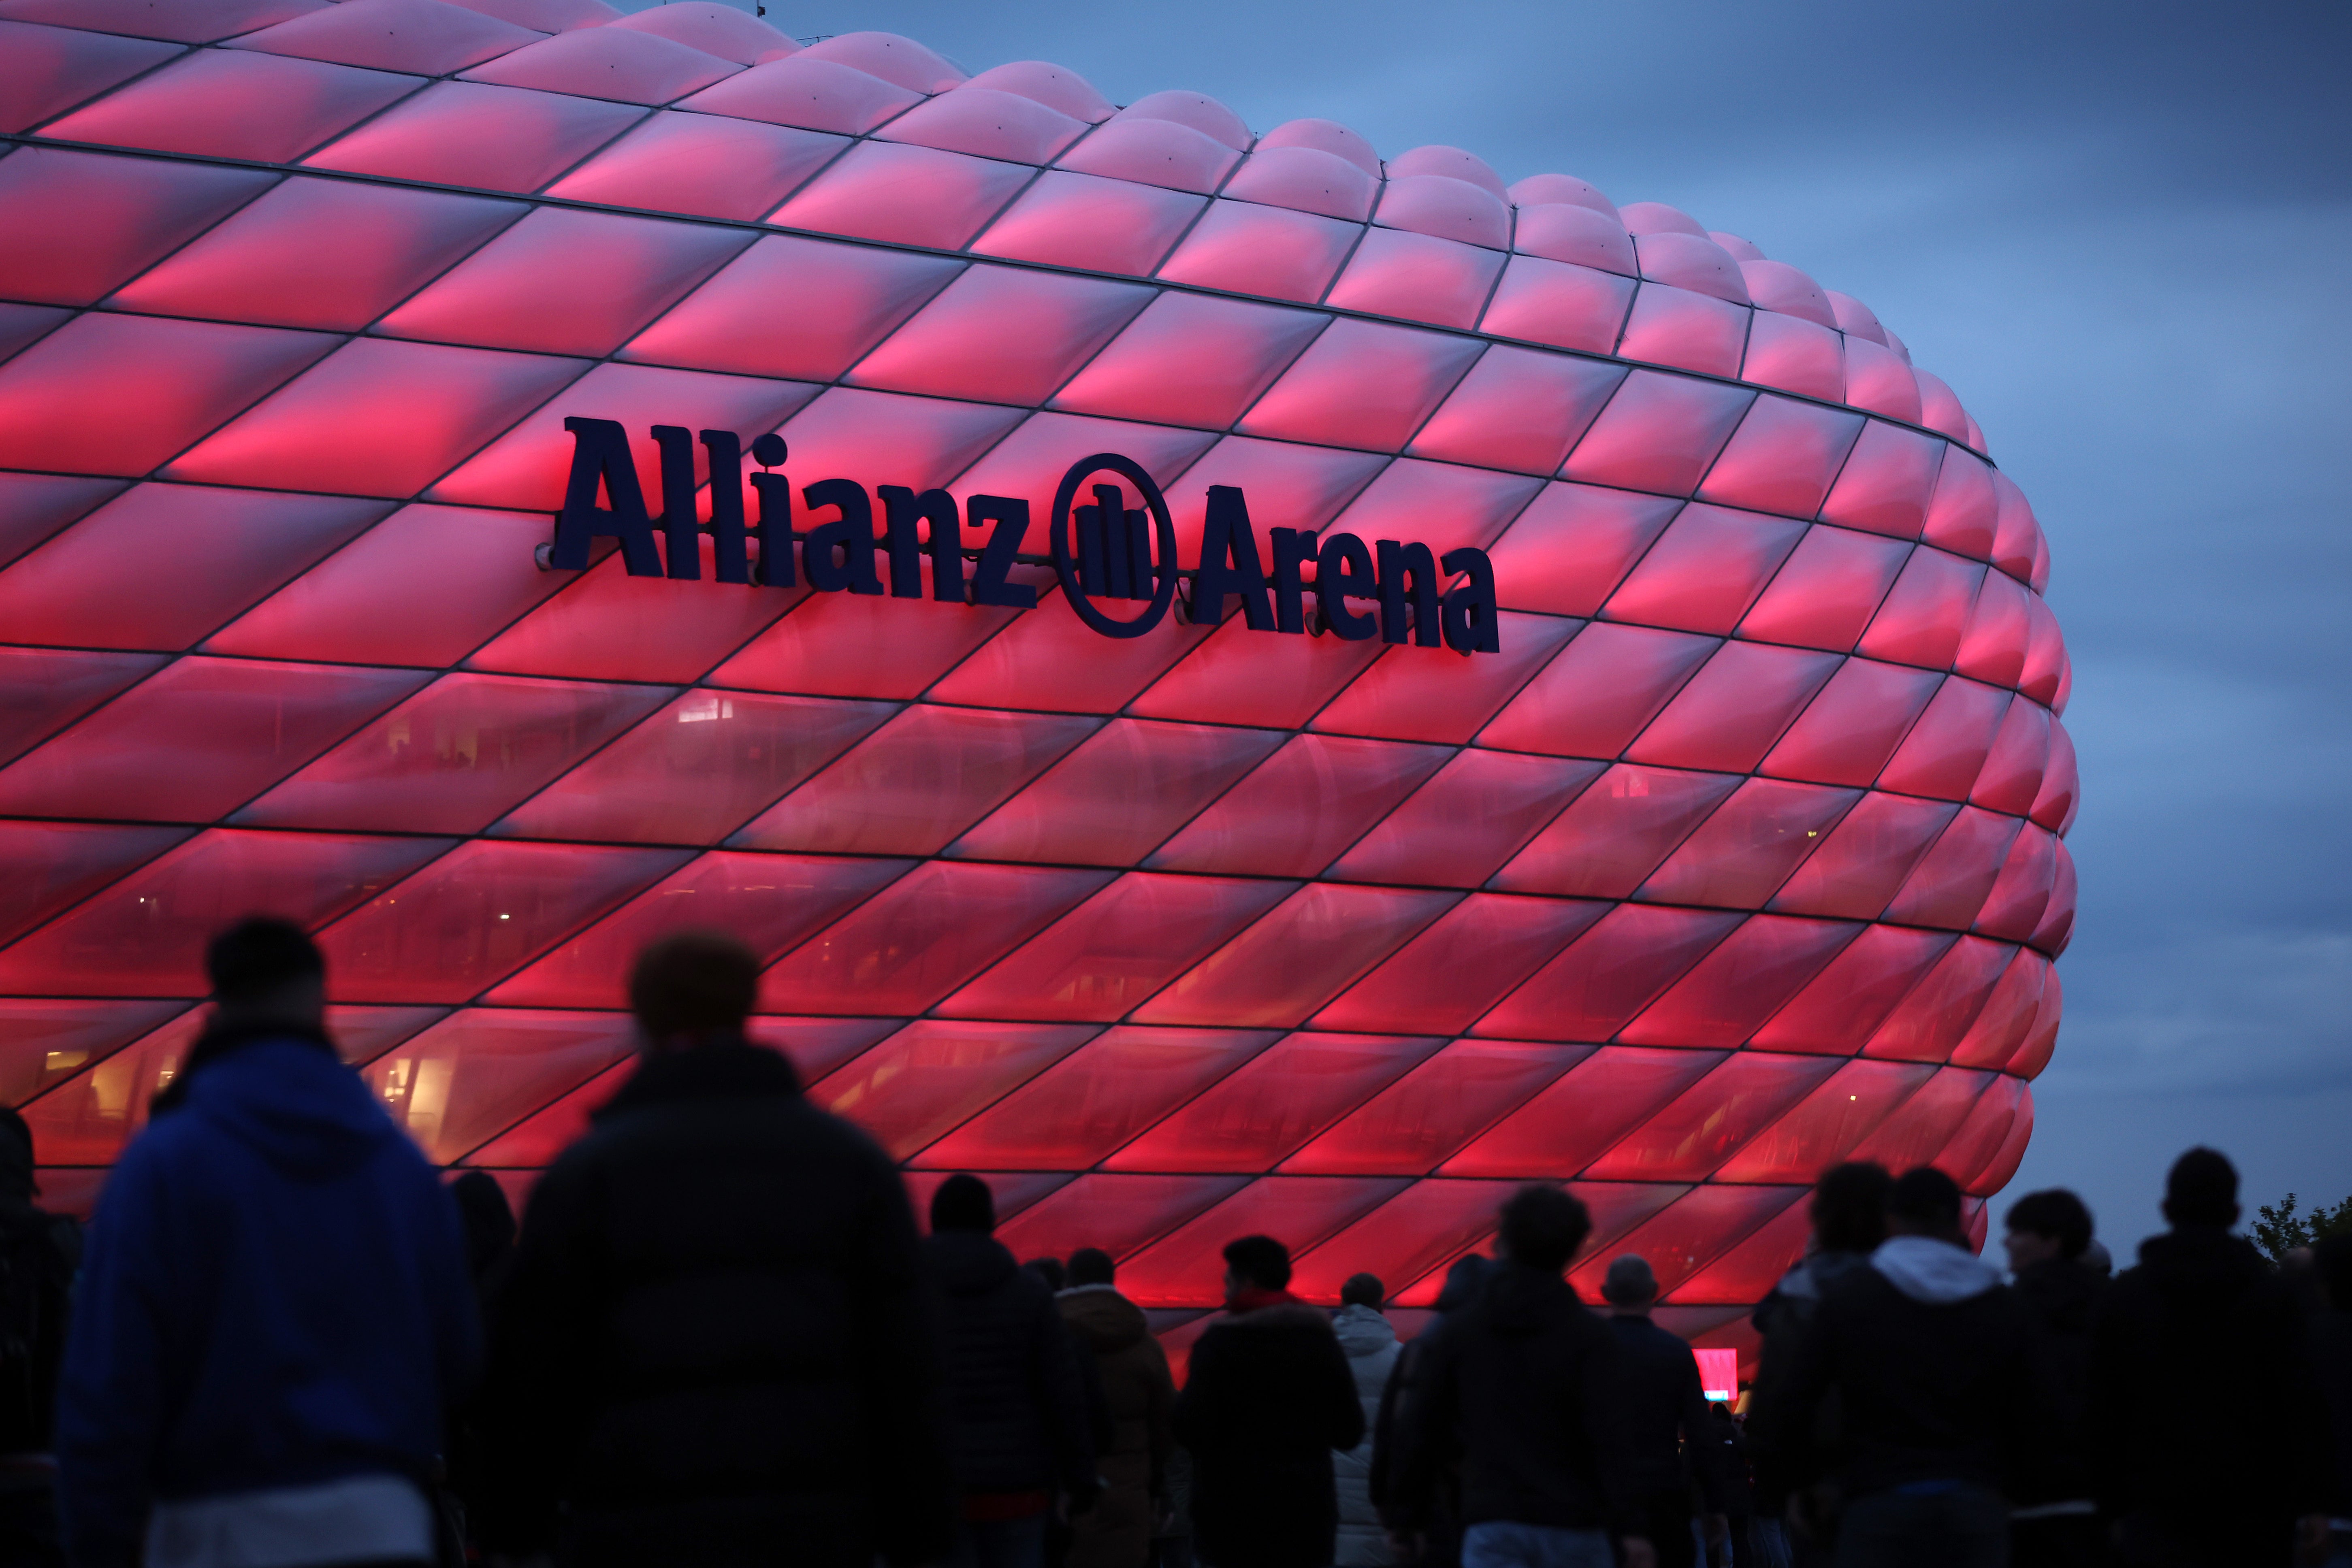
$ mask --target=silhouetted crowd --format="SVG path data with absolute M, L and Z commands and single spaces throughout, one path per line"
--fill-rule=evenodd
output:
M 809 1103 L 787 1059 L 746 1039 L 761 966 L 726 937 L 682 935 L 648 947 L 629 979 L 642 1060 L 536 1185 L 520 1227 L 490 1173 L 443 1180 L 328 1037 L 323 961 L 298 926 L 257 918 L 214 941 L 210 1022 L 113 1170 L 89 1232 L 35 1206 L 33 1144 L 21 1116 L 0 1113 L 0 1568 L 438 1568 L 469 1562 L 585 1568 L 2272 1568 L 2352 1563 L 2352 1237 L 2274 1265 L 2238 1235 L 2237 1174 L 2221 1154 L 2193 1149 L 2170 1172 L 2160 1234 L 2117 1276 L 2072 1193 L 2031 1193 L 2005 1215 L 2011 1281 L 1968 1246 L 1960 1190 L 1935 1168 L 1833 1167 L 1811 1197 L 1811 1246 L 1753 1314 L 1761 1349 L 1739 1413 L 1707 1396 L 1690 1345 L 1653 1320 L 1661 1281 L 1640 1255 L 1609 1263 L 1596 1312 L 1566 1279 L 1593 1228 L 1584 1205 L 1557 1185 L 1528 1185 L 1501 1204 L 1495 1256 L 1454 1262 L 1426 1326 L 1401 1342 L 1377 1277 L 1349 1278 L 1336 1314 L 1292 1295 L 1289 1250 L 1262 1234 L 1223 1247 L 1225 1307 L 1192 1337 L 1181 1391 L 1160 1339 L 1099 1248 L 1023 1263 L 996 1237 L 994 1194 L 972 1174 L 940 1181 L 919 1234 L 901 1172 L 865 1133 Z

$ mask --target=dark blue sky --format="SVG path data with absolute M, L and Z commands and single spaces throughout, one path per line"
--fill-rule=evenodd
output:
M 2190 5 L 1593 3 L 1529 0 L 1440 5 L 1215 0 L 1145 6 L 1056 0 L 782 0 L 768 19 L 799 37 L 877 27 L 918 37 L 972 70 L 1022 57 L 1069 65 L 1121 103 L 1166 87 L 1212 93 L 1260 130 L 1302 115 L 1340 120 L 1390 155 L 1429 141 L 1465 146 L 1511 179 L 1552 170 L 1589 178 L 1619 202 L 1666 201 L 1863 299 L 1957 391 L 2042 518 L 2055 558 L 2050 593 L 2076 660 L 2069 727 L 2080 745 L 2085 806 L 2071 839 L 2084 888 L 2076 942 L 2061 964 L 2068 1008 L 2056 1061 L 2039 1082 L 2036 1140 L 2010 1194 L 2062 1183 L 2083 1192 L 2119 1254 L 2155 1228 L 2163 1168 L 2189 1143 L 2209 1140 L 2240 1161 L 2249 1207 L 2291 1190 L 2333 1201 L 2352 1191 L 2352 842 L 2346 784 L 2352 777 L 2352 5 Z

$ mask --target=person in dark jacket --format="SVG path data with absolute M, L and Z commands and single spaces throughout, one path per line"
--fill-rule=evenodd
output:
M 685 933 L 653 944 L 636 961 L 628 988 L 645 1052 L 639 1066 L 533 1190 L 493 1317 L 491 1364 L 481 1413 L 495 1507 L 479 1531 L 496 1550 L 517 1556 L 548 1550 L 576 1568 L 739 1568 L 765 1563 L 866 1568 L 877 1553 L 898 1565 L 937 1562 L 953 1541 L 936 1339 L 910 1207 L 894 1163 L 865 1133 L 808 1103 L 789 1061 L 743 1037 L 761 968 L 754 955 L 725 936 Z
M 2292 1549 L 2314 1562 L 2326 1547 L 2331 1445 L 2308 1348 L 2305 1318 L 2287 1286 L 2250 1242 L 2230 1232 L 2240 1215 L 2235 1168 L 2216 1151 L 2198 1147 L 2183 1155 L 2169 1173 L 2163 1211 L 2172 1229 L 2141 1243 L 2138 1266 L 2119 1275 L 2097 1307 L 2093 1322 L 2087 1447 L 2102 1511 L 2116 1521 L 2120 1555 L 2126 1563 L 2217 1565 L 2284 1561 Z
M 1714 1546 L 1709 1559 L 1718 1568 L 1747 1568 L 1764 1560 L 1763 1550 L 1755 1539 L 1750 1465 L 1745 1434 L 1739 1420 L 1725 1402 L 1710 1404 L 1708 1424 L 1699 1447 L 1705 1449 L 1720 1479 L 1727 1531 L 1725 1539 Z
M 184 1092 L 129 1146 L 110 1175 L 96 1213 L 66 1344 L 55 1433 L 67 1552 L 80 1568 L 164 1567 L 242 1561 L 422 1563 L 434 1557 L 437 1527 L 425 1487 L 441 1449 L 446 1411 L 476 1373 L 479 1331 L 457 1211 L 434 1170 L 324 1033 L 325 964 L 305 932 L 284 921 L 254 918 L 221 934 L 206 953 L 215 1006 L 206 1033 L 191 1051 Z
M 1591 1230 L 1583 1203 L 1558 1187 L 1529 1185 L 1506 1203 L 1500 1215 L 1503 1262 L 1431 1346 L 1414 1416 L 1402 1431 L 1394 1487 L 1403 1510 L 1421 1512 L 1446 1462 L 1461 1464 L 1462 1568 L 1608 1568 L 1621 1557 L 1627 1568 L 1654 1568 L 1656 1555 L 1640 1514 L 1623 1437 L 1629 1421 L 1624 1353 L 1610 1328 L 1584 1306 L 1562 1275 Z
M 942 1301 L 951 1448 L 961 1500 L 958 1562 L 979 1568 L 1040 1568 L 1057 1494 L 1068 1511 L 1081 1513 L 1097 1500 L 1094 1432 L 1077 1349 L 1045 1282 L 994 1239 L 993 1197 L 980 1177 L 957 1174 L 933 1193 L 926 1260 Z
M 1961 1228 L 1962 1195 L 1949 1176 L 1922 1166 L 1899 1176 L 1888 1192 L 1889 1239 L 1872 1254 L 1869 1268 L 1851 1273 L 1827 1290 L 1798 1344 L 1794 1365 L 1772 1402 L 1756 1405 L 1750 1437 L 1801 1486 L 1830 1479 L 1843 1500 L 1834 1554 L 1838 1568 L 1999 1568 L 2008 1558 L 2009 1507 L 2002 1491 L 2026 1459 L 2034 1417 L 2029 1323 L 2024 1305 L 2000 1281 L 1998 1270 L 1968 1249 Z M 1840 1428 L 1829 1445 L 1821 1440 L 1814 1413 L 1832 1396 L 1840 1405 Z
M 0 1105 L 0 1563 L 11 1568 L 46 1568 L 64 1562 L 58 1534 L 52 1439 L 56 1391 L 73 1281 L 81 1257 L 81 1233 L 74 1219 L 36 1207 L 35 1154 L 31 1130 L 16 1109 Z
M 1334 1559 L 1338 1520 L 1332 1451 L 1353 1448 L 1362 1437 L 1363 1415 L 1348 1362 L 1326 1314 L 1287 1292 L 1292 1268 L 1286 1249 L 1272 1238 L 1252 1235 L 1225 1247 L 1227 1311 L 1193 1344 L 1186 1384 L 1173 1408 L 1174 1435 L 1191 1452 L 1194 1465 L 1192 1505 L 1199 1560 L 1208 1568 L 1326 1568 Z
M 2016 1292 L 2026 1307 L 2034 1331 L 2035 1364 L 2046 1419 L 2038 1473 L 2020 1479 L 2011 1521 L 2011 1559 L 2014 1568 L 2095 1568 L 2106 1558 L 2106 1531 L 2097 1513 L 2081 1435 L 2088 1397 L 2092 1316 L 2106 1283 L 2105 1276 L 2082 1261 L 2093 1240 L 2093 1218 L 2077 1195 L 2063 1189 L 2048 1189 L 2021 1197 L 2007 1212 L 2005 1245 Z
M 1169 1467 L 1173 1447 L 1171 1421 L 1175 1395 L 1166 1354 L 1150 1330 L 1145 1312 L 1116 1290 L 1114 1260 L 1099 1249 L 1083 1248 L 1072 1254 L 1067 1265 L 1068 1286 L 1055 1300 L 1060 1313 L 1094 1365 L 1110 1419 L 1111 1436 L 1098 1460 L 1105 1486 L 1097 1504 L 1074 1520 L 1069 1568 L 1147 1568 L 1156 1529 L 1167 1508 Z
M 1685 1341 L 1654 1323 L 1649 1314 L 1659 1291 L 1654 1270 L 1639 1254 L 1627 1253 L 1612 1261 L 1601 1291 L 1610 1309 L 1610 1324 L 1624 1358 L 1624 1426 L 1619 1437 L 1627 1450 L 1626 1467 L 1646 1533 L 1655 1549 L 1660 1568 L 1691 1568 L 1696 1558 L 1691 1502 L 1695 1481 L 1706 1502 L 1706 1539 L 1718 1543 L 1727 1536 L 1723 1473 L 1711 1446 L 1712 1424 L 1696 1357 Z
M 2313 1304 L 2314 1357 L 2330 1422 L 2333 1458 L 2328 1566 L 2334 1568 L 2352 1566 L 2352 1234 L 2340 1233 L 2317 1240 L 2313 1249 L 2313 1269 L 2321 1295 Z
M 1394 1490 L 1400 1434 L 1417 1426 L 1420 1402 L 1427 1391 L 1423 1374 L 1430 1349 L 1439 1336 L 1478 1295 L 1495 1265 L 1486 1258 L 1474 1253 L 1457 1260 L 1449 1269 L 1434 1305 L 1437 1317 L 1402 1347 L 1382 1395 L 1374 1423 L 1369 1495 L 1388 1533 L 1393 1554 L 1418 1568 L 1459 1568 L 1461 1532 L 1459 1463 L 1449 1458 L 1441 1464 L 1410 1507 Z

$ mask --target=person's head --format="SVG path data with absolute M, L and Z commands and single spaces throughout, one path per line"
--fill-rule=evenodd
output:
M 1646 1314 L 1659 1294 L 1658 1283 L 1651 1265 L 1639 1254 L 1626 1253 L 1614 1260 L 1608 1270 L 1600 1293 L 1618 1315 L 1631 1316 Z
M 34 1144 L 31 1130 L 21 1114 L 15 1108 L 0 1104 L 0 1199 L 28 1202 L 36 1192 Z
M 2238 1174 L 2227 1157 L 2216 1150 L 2201 1146 L 2189 1149 L 2176 1161 L 2168 1175 L 2163 1213 L 2173 1228 L 2212 1227 L 2226 1228 L 2234 1226 L 2242 1214 L 2238 1200 Z
M 471 1270 L 478 1281 L 504 1256 L 515 1239 L 518 1228 L 512 1207 L 497 1178 L 489 1171 L 477 1168 L 463 1172 L 449 1187 L 460 1214 Z
M 1364 1307 L 1377 1311 L 1385 1298 L 1384 1283 L 1379 1277 L 1369 1272 L 1360 1272 L 1344 1281 L 1340 1291 L 1340 1301 L 1343 1307 Z
M 934 1234 L 957 1231 L 970 1231 L 986 1235 L 993 1232 L 995 1219 L 992 1195 L 986 1183 L 976 1176 L 960 1173 L 948 1177 L 932 1195 L 930 1208 L 930 1228 Z
M 2080 1198 L 2068 1189 L 2055 1188 L 2029 1193 L 2011 1205 L 2005 1218 L 2005 1246 L 2013 1272 L 2053 1259 L 2079 1260 L 2089 1247 L 2093 1235 L 2093 1218 Z
M 1057 1292 L 1066 1288 L 1067 1281 L 1066 1270 L 1062 1260 L 1049 1256 L 1029 1260 L 1024 1267 L 1035 1275 L 1052 1290 Z
M 740 1036 L 755 1002 L 761 968 L 757 956 L 734 938 L 714 932 L 683 932 L 656 940 L 641 951 L 631 972 L 628 990 L 630 1005 L 648 1050 L 656 1052 L 689 1047 L 715 1038 Z
M 1559 1187 L 1542 1185 L 1524 1186 L 1503 1205 L 1500 1214 L 1500 1240 L 1505 1255 L 1513 1261 L 1548 1274 L 1564 1271 L 1591 1231 L 1591 1214 L 1580 1200 Z
M 2339 1233 L 2321 1238 L 2313 1244 L 2313 1267 L 2333 1309 L 2339 1312 L 2352 1312 L 2352 1233 Z
M 2077 1261 L 2099 1279 L 2110 1278 L 2114 1271 L 2112 1254 L 2105 1245 L 2094 1237 Z
M 316 1030 L 323 1026 L 326 998 L 324 957 L 305 930 L 290 921 L 268 915 L 245 918 L 216 936 L 208 946 L 205 963 L 217 1023 L 234 1025 L 278 1024 Z
M 1893 1180 L 1884 1166 L 1872 1162 L 1852 1162 L 1832 1166 L 1816 1183 L 1809 1209 L 1815 1248 L 1819 1251 L 1864 1253 L 1872 1251 L 1885 1239 L 1887 1194 Z
M 1717 1401 L 1710 1404 L 1710 1412 L 1718 1418 L 1728 1419 L 1732 1414 L 1727 1402 Z
M 1226 1244 L 1222 1253 L 1226 1266 L 1225 1284 L 1229 1299 L 1241 1291 L 1281 1291 L 1288 1285 L 1293 1272 L 1288 1249 L 1272 1237 L 1251 1234 Z
M 1458 1259 L 1449 1267 L 1435 1303 L 1439 1313 L 1451 1313 L 1468 1305 L 1476 1299 L 1494 1266 L 1493 1261 L 1480 1254 L 1471 1253 Z
M 1115 1263 L 1109 1253 L 1101 1249 L 1087 1247 L 1073 1251 L 1067 1262 L 1068 1285 L 1072 1287 L 1108 1286 L 1115 1282 Z
M 1961 1223 L 1962 1193 L 1950 1176 L 1928 1165 L 1909 1170 L 1895 1179 L 1887 1192 L 1886 1209 L 1888 1228 L 1895 1235 L 1922 1237 L 1962 1245 Z

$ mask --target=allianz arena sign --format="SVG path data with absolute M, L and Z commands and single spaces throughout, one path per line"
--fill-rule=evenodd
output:
M 919 1193 L 953 1169 L 987 1173 L 1022 1255 L 1099 1244 L 1177 1341 L 1217 1296 L 1219 1245 L 1253 1229 L 1290 1239 L 1312 1298 L 1367 1269 L 1419 1308 L 1519 1181 L 1571 1184 L 1600 1228 L 1580 1285 L 1622 1249 L 1653 1260 L 1674 1327 L 1720 1345 L 1803 1243 L 1805 1184 L 1840 1157 L 1941 1164 L 1981 1203 L 2016 1169 L 2058 1026 L 2077 782 L 2042 532 L 1959 402 L 1862 304 L 1675 210 L 1430 146 L 1388 157 L 1327 120 L 1253 131 L 1213 99 L 1167 91 L 1117 108 L 1067 69 L 1028 61 L 970 76 L 908 38 L 857 33 L 803 47 L 740 11 L 681 2 L 621 18 L 597 1 L 12 0 L 0 25 L 0 1075 L 35 1130 L 52 1200 L 85 1203 L 198 1029 L 204 935 L 257 908 L 305 920 L 329 952 L 341 1047 L 434 1158 L 495 1171 L 519 1196 L 629 1069 L 620 977 L 645 940 L 686 924 L 735 930 L 769 959 L 758 1033 L 901 1159 Z

